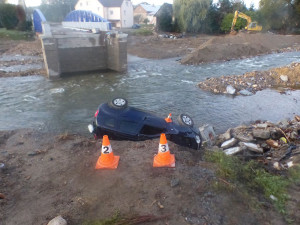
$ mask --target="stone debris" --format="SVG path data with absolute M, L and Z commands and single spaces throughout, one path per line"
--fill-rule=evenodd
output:
M 259 153 L 263 153 L 263 149 L 258 145 L 251 143 L 240 142 L 241 147 L 242 146 L 245 146 L 248 150 L 253 151 Z
M 67 225 L 67 221 L 61 216 L 58 216 L 54 218 L 50 221 L 49 222 L 47 225 Z
M 224 149 L 224 153 L 227 155 L 233 155 L 240 152 L 241 150 L 242 152 L 242 147 L 231 147 L 233 148 L 229 148 L 225 150 Z
M 300 63 L 293 63 L 287 66 L 271 69 L 267 71 L 260 71 L 248 72 L 242 75 L 237 75 L 223 76 L 216 78 L 210 78 L 202 82 L 198 83 L 199 88 L 204 89 L 202 90 L 210 91 L 216 94 L 228 94 L 237 95 L 250 96 L 254 94 L 259 91 L 269 88 L 280 88 L 284 90 L 288 90 L 299 89 L 300 81 Z
M 229 130 L 223 134 L 220 134 L 216 139 L 216 145 L 211 148 L 219 151 L 223 151 L 227 155 L 235 155 L 250 159 L 257 159 L 267 165 L 276 170 L 283 170 L 294 166 L 300 164 L 300 116 L 295 116 L 294 120 L 284 119 L 278 123 L 264 122 L 258 121 L 248 126 L 240 126 Z M 232 139 L 226 140 L 229 136 Z
M 237 143 L 237 139 L 233 138 L 229 140 L 224 142 L 221 146 L 221 148 L 225 148 L 223 149 L 229 148 L 233 146 Z
M 234 88 L 230 85 L 229 84 L 226 88 L 226 91 L 227 93 L 232 95 L 235 94 L 236 90 L 235 88 Z

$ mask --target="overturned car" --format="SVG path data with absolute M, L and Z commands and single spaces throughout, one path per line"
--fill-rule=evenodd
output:
M 201 143 L 201 136 L 193 127 L 194 123 L 190 116 L 186 114 L 180 114 L 178 117 L 178 124 L 172 121 L 171 115 L 164 119 L 153 114 L 133 107 L 129 107 L 127 99 L 121 98 L 115 98 L 110 102 L 101 104 L 95 114 L 93 123 L 88 126 L 90 133 L 94 134 L 95 138 L 102 138 L 103 135 L 108 135 L 110 138 L 118 140 L 128 140 L 139 141 L 156 138 L 160 137 L 161 133 L 166 133 L 167 139 L 179 145 L 189 147 L 197 150 L 200 149 Z

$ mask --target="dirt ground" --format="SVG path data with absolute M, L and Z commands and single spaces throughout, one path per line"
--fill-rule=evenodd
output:
M 229 224 L 286 224 L 283 216 L 276 212 L 270 203 L 261 200 L 262 206 L 258 207 L 248 202 L 236 191 L 215 191 L 214 183 L 227 181 L 221 181 L 216 178 L 213 165 L 202 160 L 203 151 L 197 151 L 178 146 L 169 141 L 171 153 L 175 153 L 176 163 L 176 168 L 152 168 L 153 156 L 157 153 L 158 145 L 158 140 L 151 140 L 143 142 L 117 141 L 110 140 L 115 155 L 120 155 L 119 167 L 115 170 L 95 170 L 94 168 L 101 151 L 101 140 L 96 141 L 85 137 L 65 134 L 61 135 L 45 134 L 37 131 L 27 130 L 0 132 L 0 163 L 4 163 L 5 167 L 0 170 L 0 220 L 0 224 L 7 225 L 15 225 L 24 224 L 29 225 L 46 224 L 50 220 L 58 215 L 62 215 L 69 224 L 82 224 L 87 221 L 98 219 L 111 218 L 117 211 L 126 216 L 135 216 L 150 215 L 151 218 L 160 217 L 158 221 L 141 224 L 181 225 L 186 224 Z M 299 193 L 299 186 L 295 186 L 294 191 Z M 292 200 L 292 204 L 300 204 Z M 297 212 L 291 211 L 291 213 L 297 215 Z M 299 206 L 293 206 L 293 210 Z
M 236 224 L 261 224 L 265 225 L 274 224 L 288 224 L 284 217 L 275 211 L 272 205 L 259 195 L 260 207 L 249 202 L 237 191 L 230 192 L 214 190 L 215 182 L 223 182 L 216 177 L 214 165 L 202 160 L 204 150 L 196 151 L 181 147 L 169 142 L 171 152 L 175 154 L 176 160 L 176 169 L 152 168 L 153 155 L 157 153 L 158 140 L 151 140 L 143 142 L 117 141 L 110 140 L 115 154 L 120 156 L 120 161 L 118 169 L 113 171 L 95 171 L 94 167 L 101 151 L 101 140 L 95 140 L 77 135 L 63 135 L 44 133 L 33 130 L 26 129 L 22 130 L 0 132 L 0 163 L 5 164 L 0 170 L 0 225 L 15 225 L 24 224 L 33 225 L 46 224 L 50 220 L 58 215 L 62 215 L 70 224 L 82 224 L 88 220 L 110 218 L 117 212 L 126 216 L 149 215 L 153 218 L 158 217 L 157 221 L 142 224 L 176 225 L 191 224 L 207 225 Z M 199 35 L 176 39 L 167 39 L 156 36 L 146 37 L 128 37 L 128 53 L 141 57 L 157 59 L 175 57 L 183 57 L 182 63 L 190 64 L 247 57 L 277 51 L 286 51 L 299 50 L 300 36 L 284 36 L 269 34 L 239 34 L 235 36 L 225 36 L 215 37 Z M 35 75 L 45 75 L 44 68 L 23 71 L 7 72 L 3 69 L 18 65 L 43 64 L 40 40 L 31 42 L 17 41 L 0 41 L 0 77 Z M 300 224 L 299 211 L 299 201 L 292 198 L 288 203 L 289 214 L 296 224 Z M 300 200 L 299 194 L 300 186 L 294 186 L 291 190 Z M 19 57 L 18 60 L 6 59 L 12 56 Z

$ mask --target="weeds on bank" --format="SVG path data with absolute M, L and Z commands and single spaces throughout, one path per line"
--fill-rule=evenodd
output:
M 139 28 L 141 29 L 137 29 L 132 32 L 132 35 L 141 36 L 149 36 L 153 34 L 152 31 L 146 28 Z
M 15 40 L 32 40 L 34 35 L 33 36 L 33 32 L 28 32 L 13 30 L 8 30 L 5 28 L 0 28 L 0 39 Z
M 163 220 L 169 217 L 168 215 L 157 216 L 151 215 L 139 215 L 129 216 L 131 217 L 126 216 L 122 217 L 119 212 L 117 212 L 110 218 L 102 220 L 92 221 L 84 223 L 84 225 L 128 225 L 143 224 L 149 222 L 157 221 L 159 220 Z
M 237 191 L 246 197 L 253 199 L 246 193 L 263 193 L 266 199 L 271 200 L 274 204 L 277 210 L 285 215 L 285 206 L 288 199 L 287 189 L 290 184 L 300 181 L 300 168 L 296 167 L 292 169 L 285 175 L 273 174 L 266 171 L 260 164 L 255 161 L 244 162 L 236 157 L 226 155 L 222 152 L 207 152 L 205 155 L 205 160 L 211 162 L 215 163 L 217 166 L 217 175 L 220 182 L 215 183 L 217 188 L 224 187 L 232 191 Z

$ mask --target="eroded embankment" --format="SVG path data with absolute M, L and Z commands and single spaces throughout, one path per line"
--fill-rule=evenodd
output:
M 268 54 L 276 52 L 280 52 L 293 51 L 300 50 L 300 36 L 294 35 L 277 35 L 269 33 L 262 33 L 252 34 L 244 33 L 240 33 L 236 35 L 228 35 L 224 36 L 214 37 L 209 40 L 201 45 L 191 53 L 182 58 L 181 63 L 184 64 L 195 64 L 206 63 L 216 61 L 227 61 L 233 59 L 246 58 L 264 54 Z

